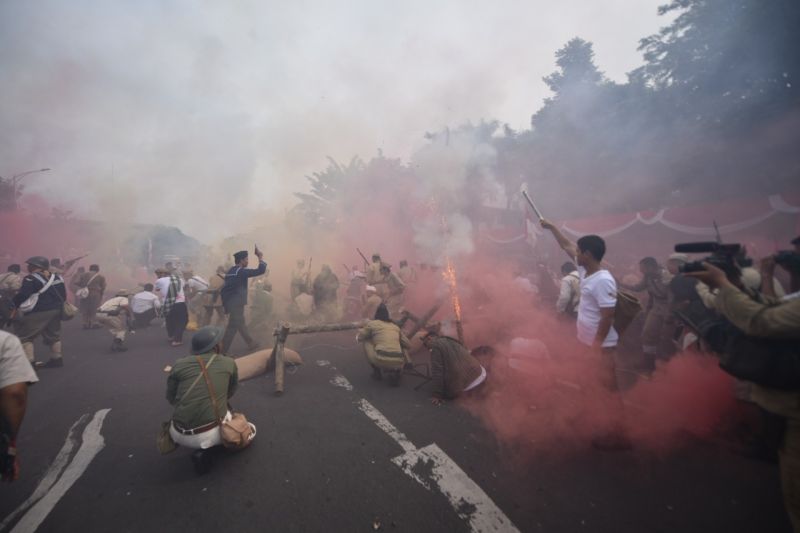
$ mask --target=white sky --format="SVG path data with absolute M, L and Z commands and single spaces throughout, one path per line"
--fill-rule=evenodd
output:
M 576 35 L 594 43 L 597 63 L 610 79 L 625 81 L 625 74 L 641 63 L 637 42 L 668 22 L 655 11 L 666 0 L 544 0 L 479 2 L 462 0 L 394 1 L 200 1 L 6 0 L 0 4 L 0 175 L 9 176 L 32 168 L 51 167 L 53 171 L 25 178 L 27 189 L 85 216 L 126 218 L 175 225 L 206 242 L 241 229 L 241 218 L 261 207 L 288 209 L 293 203 L 288 194 L 305 188 L 305 175 L 326 166 L 325 155 L 345 162 L 357 154 L 367 159 L 381 148 L 387 156 L 407 158 L 426 132 L 480 118 L 496 119 L 522 130 L 548 93 L 541 78 L 554 70 L 554 52 Z

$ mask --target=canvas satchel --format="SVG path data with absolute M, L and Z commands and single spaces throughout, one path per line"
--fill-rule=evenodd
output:
M 85 299 L 89 294 L 89 290 L 88 286 L 100 273 L 96 273 L 87 281 L 86 286 L 79 288 L 75 293 L 76 297 L 80 299 Z
M 222 443 L 225 448 L 237 450 L 243 449 L 250 445 L 255 436 L 254 426 L 248 422 L 245 416 L 241 413 L 233 413 L 231 420 L 225 420 L 220 414 L 213 385 L 210 380 L 203 359 L 197 356 L 211 399 L 216 416 L 219 422 L 219 427 Z
M 19 305 L 19 311 L 26 313 L 33 310 L 38 302 L 39 296 L 50 288 L 56 279 L 56 275 L 52 273 L 49 280 L 45 281 L 42 277 L 37 274 L 32 275 L 44 283 L 43 287 L 38 292 L 33 294 L 27 299 Z

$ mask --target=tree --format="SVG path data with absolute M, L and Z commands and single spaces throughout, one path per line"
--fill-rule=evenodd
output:
M 604 82 L 605 78 L 594 63 L 593 44 L 580 38 L 576 37 L 565 43 L 567 44 L 555 53 L 558 70 L 543 78 L 543 80 L 557 98 L 572 91 L 587 87 L 594 87 Z
M 662 92 L 674 112 L 678 111 L 694 121 L 716 124 L 729 122 L 732 126 L 757 119 L 769 119 L 800 104 L 800 47 L 796 32 L 800 25 L 800 2 L 792 0 L 674 0 L 658 9 L 660 14 L 679 13 L 673 22 L 655 34 L 641 39 L 639 49 L 643 52 L 646 64 L 635 72 L 635 76 Z

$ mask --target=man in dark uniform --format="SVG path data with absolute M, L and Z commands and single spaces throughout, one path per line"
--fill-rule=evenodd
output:
M 13 299 L 16 313 L 15 334 L 19 337 L 28 360 L 34 364 L 34 339 L 41 335 L 45 343 L 51 350 L 50 361 L 35 363 L 39 367 L 63 367 L 60 333 L 62 309 L 67 296 L 64 282 L 60 275 L 49 272 L 49 259 L 37 255 L 27 260 L 28 275 L 24 278 L 20 289 Z M 26 309 L 34 296 L 36 301 L 30 309 Z
M 228 322 L 222 342 L 223 352 L 228 353 L 237 331 L 242 337 L 252 352 L 258 347 L 248 332 L 245 321 L 244 311 L 248 298 L 248 282 L 249 278 L 263 275 L 267 269 L 267 264 L 263 260 L 263 253 L 256 247 L 254 251 L 259 260 L 259 266 L 255 269 L 248 269 L 249 260 L 247 251 L 240 251 L 234 254 L 235 265 L 229 270 L 225 277 L 225 282 L 221 290 L 222 303 L 228 316 Z

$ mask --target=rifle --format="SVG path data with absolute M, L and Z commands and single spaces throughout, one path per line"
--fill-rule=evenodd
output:
M 65 262 L 63 266 L 63 270 L 65 271 L 72 267 L 74 264 L 84 258 L 88 257 L 88 253 L 81 256 L 65 261 Z
M 308 286 L 310 282 L 311 266 L 313 260 L 313 256 L 309 258 L 308 269 L 306 275 L 306 287 L 308 291 Z
M 369 262 L 366 257 L 361 251 L 359 248 L 356 248 L 357 251 L 363 260 L 365 265 L 365 269 L 366 271 L 369 265 Z

